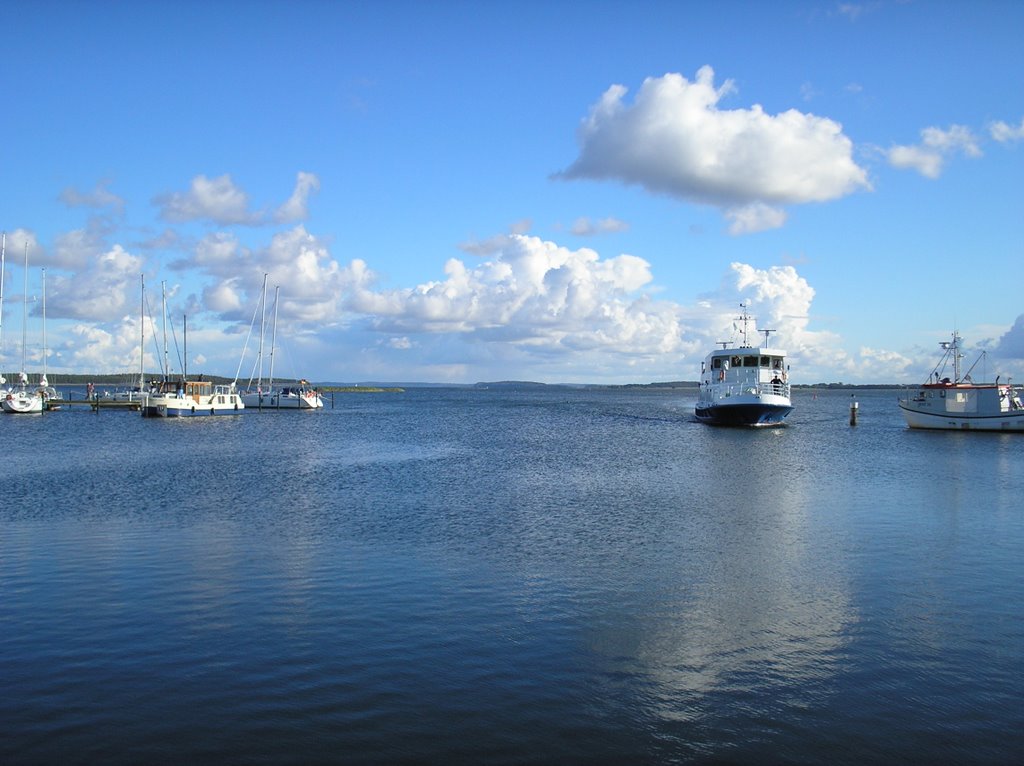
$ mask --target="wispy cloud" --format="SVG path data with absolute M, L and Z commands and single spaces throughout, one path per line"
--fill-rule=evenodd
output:
M 1015 126 L 1002 121 L 992 122 L 989 127 L 991 137 L 995 140 L 1001 143 L 1010 143 L 1024 139 L 1024 118 L 1022 118 L 1019 124 Z
M 124 199 L 108 190 L 109 181 L 98 182 L 92 190 L 83 193 L 74 187 L 67 187 L 60 193 L 60 200 L 70 207 L 82 207 L 100 209 L 108 208 L 119 214 L 123 212 L 125 203 Z
M 578 236 L 590 236 L 627 231 L 629 228 L 629 224 L 613 217 L 609 217 L 595 220 L 585 217 L 579 217 L 573 224 L 571 228 L 571 233 Z
M 968 127 L 960 125 L 953 125 L 946 129 L 930 127 L 921 131 L 922 141 L 916 145 L 895 145 L 886 152 L 887 159 L 892 166 L 901 169 L 911 169 L 928 178 L 934 179 L 940 176 L 949 157 L 959 153 L 974 158 L 983 155 L 977 139 Z
M 160 209 L 160 218 L 171 223 L 183 223 L 193 221 L 209 221 L 221 225 L 238 225 L 255 226 L 270 223 L 285 223 L 305 219 L 308 214 L 308 201 L 311 194 L 320 189 L 320 182 L 316 175 L 299 171 L 294 190 L 288 200 L 273 211 L 250 210 L 249 196 L 244 190 L 237 186 L 228 174 L 213 178 L 202 175 L 194 177 L 188 191 L 168 193 L 155 197 L 153 201 Z
M 295 222 L 308 218 L 308 202 L 310 195 L 320 190 L 320 182 L 317 176 L 311 173 L 299 172 L 297 178 L 295 188 L 290 198 L 275 211 L 273 218 L 275 222 Z

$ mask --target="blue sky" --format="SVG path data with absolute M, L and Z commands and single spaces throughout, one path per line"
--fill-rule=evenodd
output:
M 48 372 L 127 372 L 138 368 L 140 273 L 157 316 L 163 283 L 173 322 L 188 314 L 188 371 L 249 377 L 256 343 L 241 357 L 264 282 L 280 288 L 275 374 L 338 382 L 528 380 L 615 383 L 697 379 L 701 359 L 718 341 L 731 340 L 740 302 L 790 355 L 793 382 L 917 382 L 926 378 L 954 327 L 973 349 L 986 349 L 985 372 L 1024 379 L 1024 4 L 1017 2 L 372 2 L 34 2 L 7 6 L 0 86 L 6 107 L 0 134 L 0 226 L 7 234 L 1 367 L 6 373 L 21 368 L 24 252 L 29 256 L 28 372 L 42 369 L 41 269 L 45 268 Z M 147 343 L 147 368 L 156 370 L 158 353 Z

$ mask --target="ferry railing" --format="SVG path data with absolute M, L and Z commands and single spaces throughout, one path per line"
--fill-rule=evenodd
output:
M 790 387 L 788 383 L 752 382 L 733 382 L 726 385 L 719 384 L 716 389 L 719 399 L 729 398 L 734 396 L 749 395 L 774 395 L 788 398 L 790 394 Z

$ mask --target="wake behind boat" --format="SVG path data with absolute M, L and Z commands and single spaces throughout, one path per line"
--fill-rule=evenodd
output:
M 966 373 L 961 374 L 962 338 L 954 331 L 951 341 L 940 343 L 945 353 L 926 383 L 906 393 L 897 401 L 909 428 L 917 429 L 1003 431 L 1024 432 L 1024 407 L 1021 388 L 1012 386 L 1010 382 L 1000 384 L 997 376 L 995 383 L 973 383 L 970 374 L 977 362 Z M 951 362 L 953 367 L 953 378 L 943 377 L 946 367 Z
M 785 363 L 785 350 L 768 348 L 768 334 L 773 330 L 762 330 L 765 336 L 764 346 L 759 349 L 751 347 L 747 340 L 747 323 L 751 321 L 743 305 L 741 334 L 744 340 L 738 348 L 729 348 L 729 342 L 721 342 L 722 348 L 712 351 L 702 363 L 700 390 L 694 413 L 698 420 L 713 425 L 736 426 L 780 426 L 793 409 L 790 397 L 790 386 L 788 382 L 788 368 Z

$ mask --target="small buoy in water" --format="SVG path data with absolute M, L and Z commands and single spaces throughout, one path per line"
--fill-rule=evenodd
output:
M 850 406 L 850 411 L 849 422 L 851 426 L 855 426 L 857 423 L 858 408 L 859 406 L 857 401 L 853 399 Z

